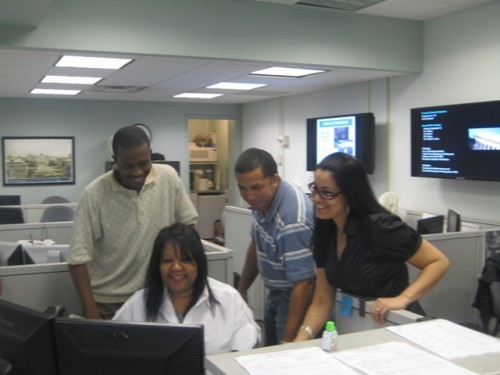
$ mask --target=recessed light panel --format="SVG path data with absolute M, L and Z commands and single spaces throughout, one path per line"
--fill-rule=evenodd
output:
M 181 94 L 173 96 L 175 98 L 186 98 L 205 99 L 212 99 L 224 95 L 222 94 L 221 94 L 201 93 L 185 93 Z
M 112 69 L 116 70 L 119 69 L 131 61 L 133 59 L 117 58 L 89 57 L 85 56 L 80 56 L 64 55 L 56 64 L 57 67 L 67 67 L 84 68 L 107 69 Z
M 44 83 L 70 84 L 92 85 L 96 83 L 102 79 L 102 77 L 92 77 L 70 76 L 66 76 L 48 75 L 43 78 L 41 82 Z
M 334 9 L 348 11 L 356 11 L 384 1 L 385 0 L 303 0 L 296 3 L 302 5 L 306 5 Z
M 220 89 L 239 90 L 250 90 L 261 87 L 267 86 L 267 84 L 260 84 L 244 83 L 226 82 L 222 82 L 211 86 L 206 87 L 212 89 Z
M 265 69 L 256 71 L 251 73 L 253 75 L 262 75 L 277 76 L 284 77 L 282 76 L 291 77 L 301 77 L 309 75 L 314 74 L 325 72 L 325 70 L 302 69 L 298 68 L 276 67 L 272 67 Z
M 52 89 L 38 89 L 34 88 L 30 93 L 31 94 L 52 95 L 68 95 L 68 96 L 80 94 L 81 90 L 72 90 Z

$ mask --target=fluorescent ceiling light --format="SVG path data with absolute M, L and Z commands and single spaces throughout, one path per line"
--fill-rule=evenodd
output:
M 250 90 L 261 87 L 267 86 L 267 84 L 262 84 L 244 83 L 222 82 L 217 84 L 209 86 L 206 88 L 215 89 L 219 89 L 240 90 Z
M 298 77 L 325 72 L 325 70 L 301 69 L 296 68 L 276 67 L 269 68 L 253 72 L 250 74 L 257 75 L 264 75 L 279 76 L 284 77 L 282 76 L 293 77 Z
M 200 93 L 184 93 L 182 94 L 175 95 L 172 97 L 177 98 L 189 98 L 206 99 L 210 99 L 215 98 L 224 95 L 222 94 Z
M 35 88 L 29 93 L 34 94 L 57 95 L 76 95 L 82 91 L 80 90 L 72 90 L 52 89 L 37 89 Z
M 68 67 L 85 68 L 108 69 L 119 69 L 131 61 L 133 59 L 117 58 L 89 57 L 83 56 L 78 56 L 66 55 L 61 58 L 56 64 L 57 67 Z
M 48 83 L 69 84 L 73 84 L 92 85 L 100 81 L 103 77 L 93 77 L 71 76 L 63 76 L 51 75 L 47 75 L 42 79 L 41 83 Z

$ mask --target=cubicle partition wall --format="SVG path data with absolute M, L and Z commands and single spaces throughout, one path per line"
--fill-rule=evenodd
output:
M 51 240 L 58 244 L 69 244 L 70 242 L 73 222 L 50 222 L 46 223 L 36 223 L 14 224 L 10 224 L 0 225 L 0 241 L 9 241 L 14 242 L 22 240 L 29 241 L 40 241 Z
M 38 310 L 43 311 L 50 305 L 61 305 L 66 307 L 67 311 L 78 315 L 82 315 L 82 306 L 66 262 L 69 245 L 22 245 L 27 253 L 36 264 L 12 266 L 7 266 L 6 261 L 12 251 L 19 245 L 15 243 L 0 242 L 0 279 L 2 279 L 2 289 L 0 297 L 6 300 Z M 208 260 L 208 272 L 209 276 L 226 283 L 232 284 L 233 276 L 233 251 L 209 242 L 203 241 Z
M 225 247 L 234 251 L 234 270 L 237 274 L 241 274 L 245 259 L 248 247 L 251 241 L 250 232 L 253 219 L 251 210 L 234 206 L 226 206 L 223 212 L 222 219 L 224 227 L 225 239 Z M 253 313 L 256 320 L 263 320 L 264 316 L 264 302 L 266 294 L 266 290 L 261 277 L 258 275 L 252 286 L 248 292 L 248 303 Z
M 82 314 L 82 306 L 68 268 L 67 263 L 47 263 L 45 264 L 39 264 L 16 266 L 8 266 L 0 267 L 0 276 L 3 285 L 1 297 L 2 299 L 38 310 L 43 312 L 48 306 L 55 305 L 61 305 L 65 307 L 68 312 L 80 315 Z
M 28 204 L 19 206 L 23 211 L 25 223 L 38 223 L 45 220 L 43 220 L 44 213 L 49 209 L 50 212 L 50 207 L 55 208 L 70 208 L 75 213 L 78 203 L 52 203 L 50 204 Z M 50 220 L 53 221 L 59 221 L 57 220 Z M 66 215 L 63 216 L 66 217 Z
M 474 299 L 478 284 L 478 279 L 485 261 L 485 231 L 458 232 L 424 235 L 425 238 L 443 252 L 450 259 L 450 268 L 433 290 L 419 301 L 428 316 L 443 318 L 458 323 L 480 323 L 478 311 L 471 306 Z M 420 271 L 410 266 L 410 279 L 414 280 Z
M 335 321 L 337 330 L 339 334 L 345 334 L 404 324 L 412 323 L 424 318 L 423 316 L 404 310 L 393 310 L 388 313 L 385 318 L 385 322 L 381 324 L 376 323 L 371 317 L 371 308 L 374 301 L 361 298 L 343 293 L 339 291 L 336 294 L 336 304 L 334 310 L 334 316 L 332 317 Z
M 54 209 L 60 209 L 69 210 L 72 214 L 76 209 L 77 203 L 68 203 L 64 204 L 41 204 L 21 205 L 16 207 L 22 210 L 26 222 L 22 223 L 4 224 L 0 225 L 0 241 L 16 241 L 20 240 L 33 241 L 40 241 L 51 240 L 59 244 L 69 244 L 71 237 L 71 231 L 73 224 L 73 220 L 67 220 L 72 216 L 65 213 L 57 220 L 58 216 L 51 216 L 51 221 L 45 221 L 47 210 Z

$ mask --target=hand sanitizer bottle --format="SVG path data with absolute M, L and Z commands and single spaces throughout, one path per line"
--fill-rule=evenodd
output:
M 337 339 L 338 335 L 336 330 L 335 323 L 332 321 L 327 321 L 325 325 L 325 330 L 323 331 L 322 338 L 322 349 L 326 351 L 332 351 L 336 349 L 337 349 Z

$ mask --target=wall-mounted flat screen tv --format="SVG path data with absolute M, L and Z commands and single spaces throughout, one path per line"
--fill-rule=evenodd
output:
M 373 113 L 360 113 L 356 114 L 340 115 L 312 118 L 306 119 L 307 133 L 307 170 L 310 171 L 314 170 L 316 165 L 325 157 L 334 152 L 345 152 L 357 158 L 363 163 L 368 174 L 373 174 L 375 167 L 375 118 Z
M 500 101 L 490 101 L 473 103 L 435 106 L 411 109 L 411 175 L 418 177 L 473 180 L 483 180 L 500 181 Z

